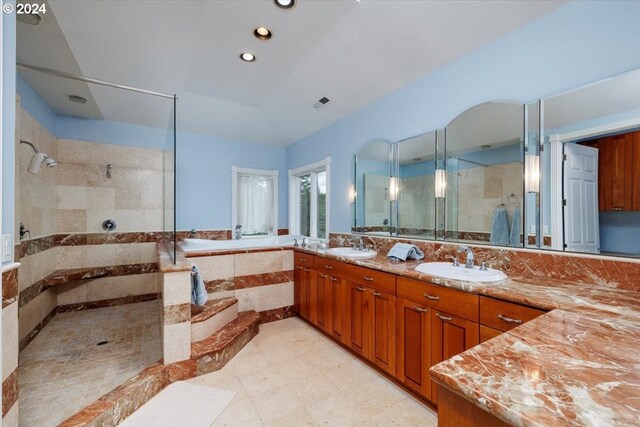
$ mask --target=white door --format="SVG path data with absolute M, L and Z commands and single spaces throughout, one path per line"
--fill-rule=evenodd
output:
M 565 201 L 564 212 L 564 234 L 565 250 L 570 251 L 594 253 L 598 253 L 600 245 L 599 226 L 598 193 L 598 149 L 577 144 L 565 143 L 564 148 L 565 158 L 563 172 L 563 192 Z

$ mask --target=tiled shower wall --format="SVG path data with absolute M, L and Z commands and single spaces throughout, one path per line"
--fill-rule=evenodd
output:
M 30 230 L 32 239 L 63 233 L 103 233 L 101 225 L 105 219 L 114 219 L 117 224 L 116 232 L 160 231 L 163 227 L 163 171 L 163 151 L 55 138 L 18 104 L 16 134 L 16 232 L 20 221 Z M 83 304 L 149 294 L 158 293 L 157 272 L 100 278 L 43 289 L 42 280 L 57 270 L 106 266 L 157 263 L 155 243 L 147 241 L 139 243 L 62 245 L 48 244 L 40 249 L 21 254 L 20 245 L 16 246 L 16 260 L 21 262 L 19 281 L 20 300 L 18 336 L 22 347 L 38 332 L 55 313 L 58 306 L 82 306 Z M 56 168 L 43 167 L 37 176 L 26 172 L 33 151 L 30 147 L 18 143 L 19 139 L 27 140 L 59 162 Z M 111 165 L 111 178 L 107 177 L 107 164 Z

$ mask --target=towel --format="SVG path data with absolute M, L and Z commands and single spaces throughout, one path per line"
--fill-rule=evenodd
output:
M 521 241 L 520 234 L 521 236 L 520 223 L 520 211 L 519 207 L 516 207 L 512 215 L 512 221 L 510 229 L 510 245 L 516 247 L 521 246 Z
M 510 235 L 507 210 L 504 206 L 499 206 L 495 211 L 493 216 L 491 228 L 490 243 L 498 245 L 509 245 L 510 241 Z
M 207 302 L 208 296 L 202 277 L 196 265 L 192 265 L 192 271 L 191 276 L 192 280 L 191 303 L 201 306 Z
M 390 258 L 395 258 L 404 261 L 408 259 L 420 260 L 424 258 L 424 254 L 417 246 L 409 244 L 401 243 L 396 243 L 386 255 Z

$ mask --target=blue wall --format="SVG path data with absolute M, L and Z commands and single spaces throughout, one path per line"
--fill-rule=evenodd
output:
M 330 156 L 334 164 L 332 168 L 331 222 L 333 231 L 348 231 L 350 227 L 350 209 L 348 197 L 352 156 L 364 142 L 375 139 L 400 140 L 442 127 L 463 111 L 482 102 L 504 99 L 527 102 L 640 67 L 640 2 L 586 1 L 574 1 L 543 17 L 475 51 L 437 69 L 418 80 L 344 119 L 303 139 L 287 148 L 287 168 L 294 168 Z
M 16 75 L 16 88 L 17 92 L 20 96 L 20 102 L 22 107 L 35 119 L 49 131 L 54 135 L 56 132 L 56 123 L 57 115 L 32 87 L 25 81 L 18 72 Z
M 14 197 L 15 179 L 14 175 L 15 167 L 15 91 L 16 81 L 15 77 L 16 71 L 15 65 L 16 57 L 16 20 L 14 14 L 2 13 L 2 42 L 3 46 L 2 59 L 3 70 L 2 105 L 2 234 L 14 234 Z M 4 4 L 11 4 L 15 7 L 15 1 L 4 1 Z

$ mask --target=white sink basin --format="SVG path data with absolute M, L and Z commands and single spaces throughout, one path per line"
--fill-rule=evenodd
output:
M 326 253 L 335 256 L 353 259 L 369 259 L 374 258 L 377 254 L 377 252 L 372 250 L 367 250 L 361 251 L 348 247 L 340 247 L 336 248 L 331 248 L 326 250 Z
M 465 268 L 464 265 L 454 266 L 450 263 L 444 262 L 431 262 L 429 263 L 422 263 L 416 267 L 416 271 L 433 276 L 448 279 L 464 281 L 481 282 L 493 282 L 503 280 L 507 278 L 506 274 L 501 271 L 493 269 L 489 269 L 486 271 L 481 271 L 477 265 L 472 269 Z

